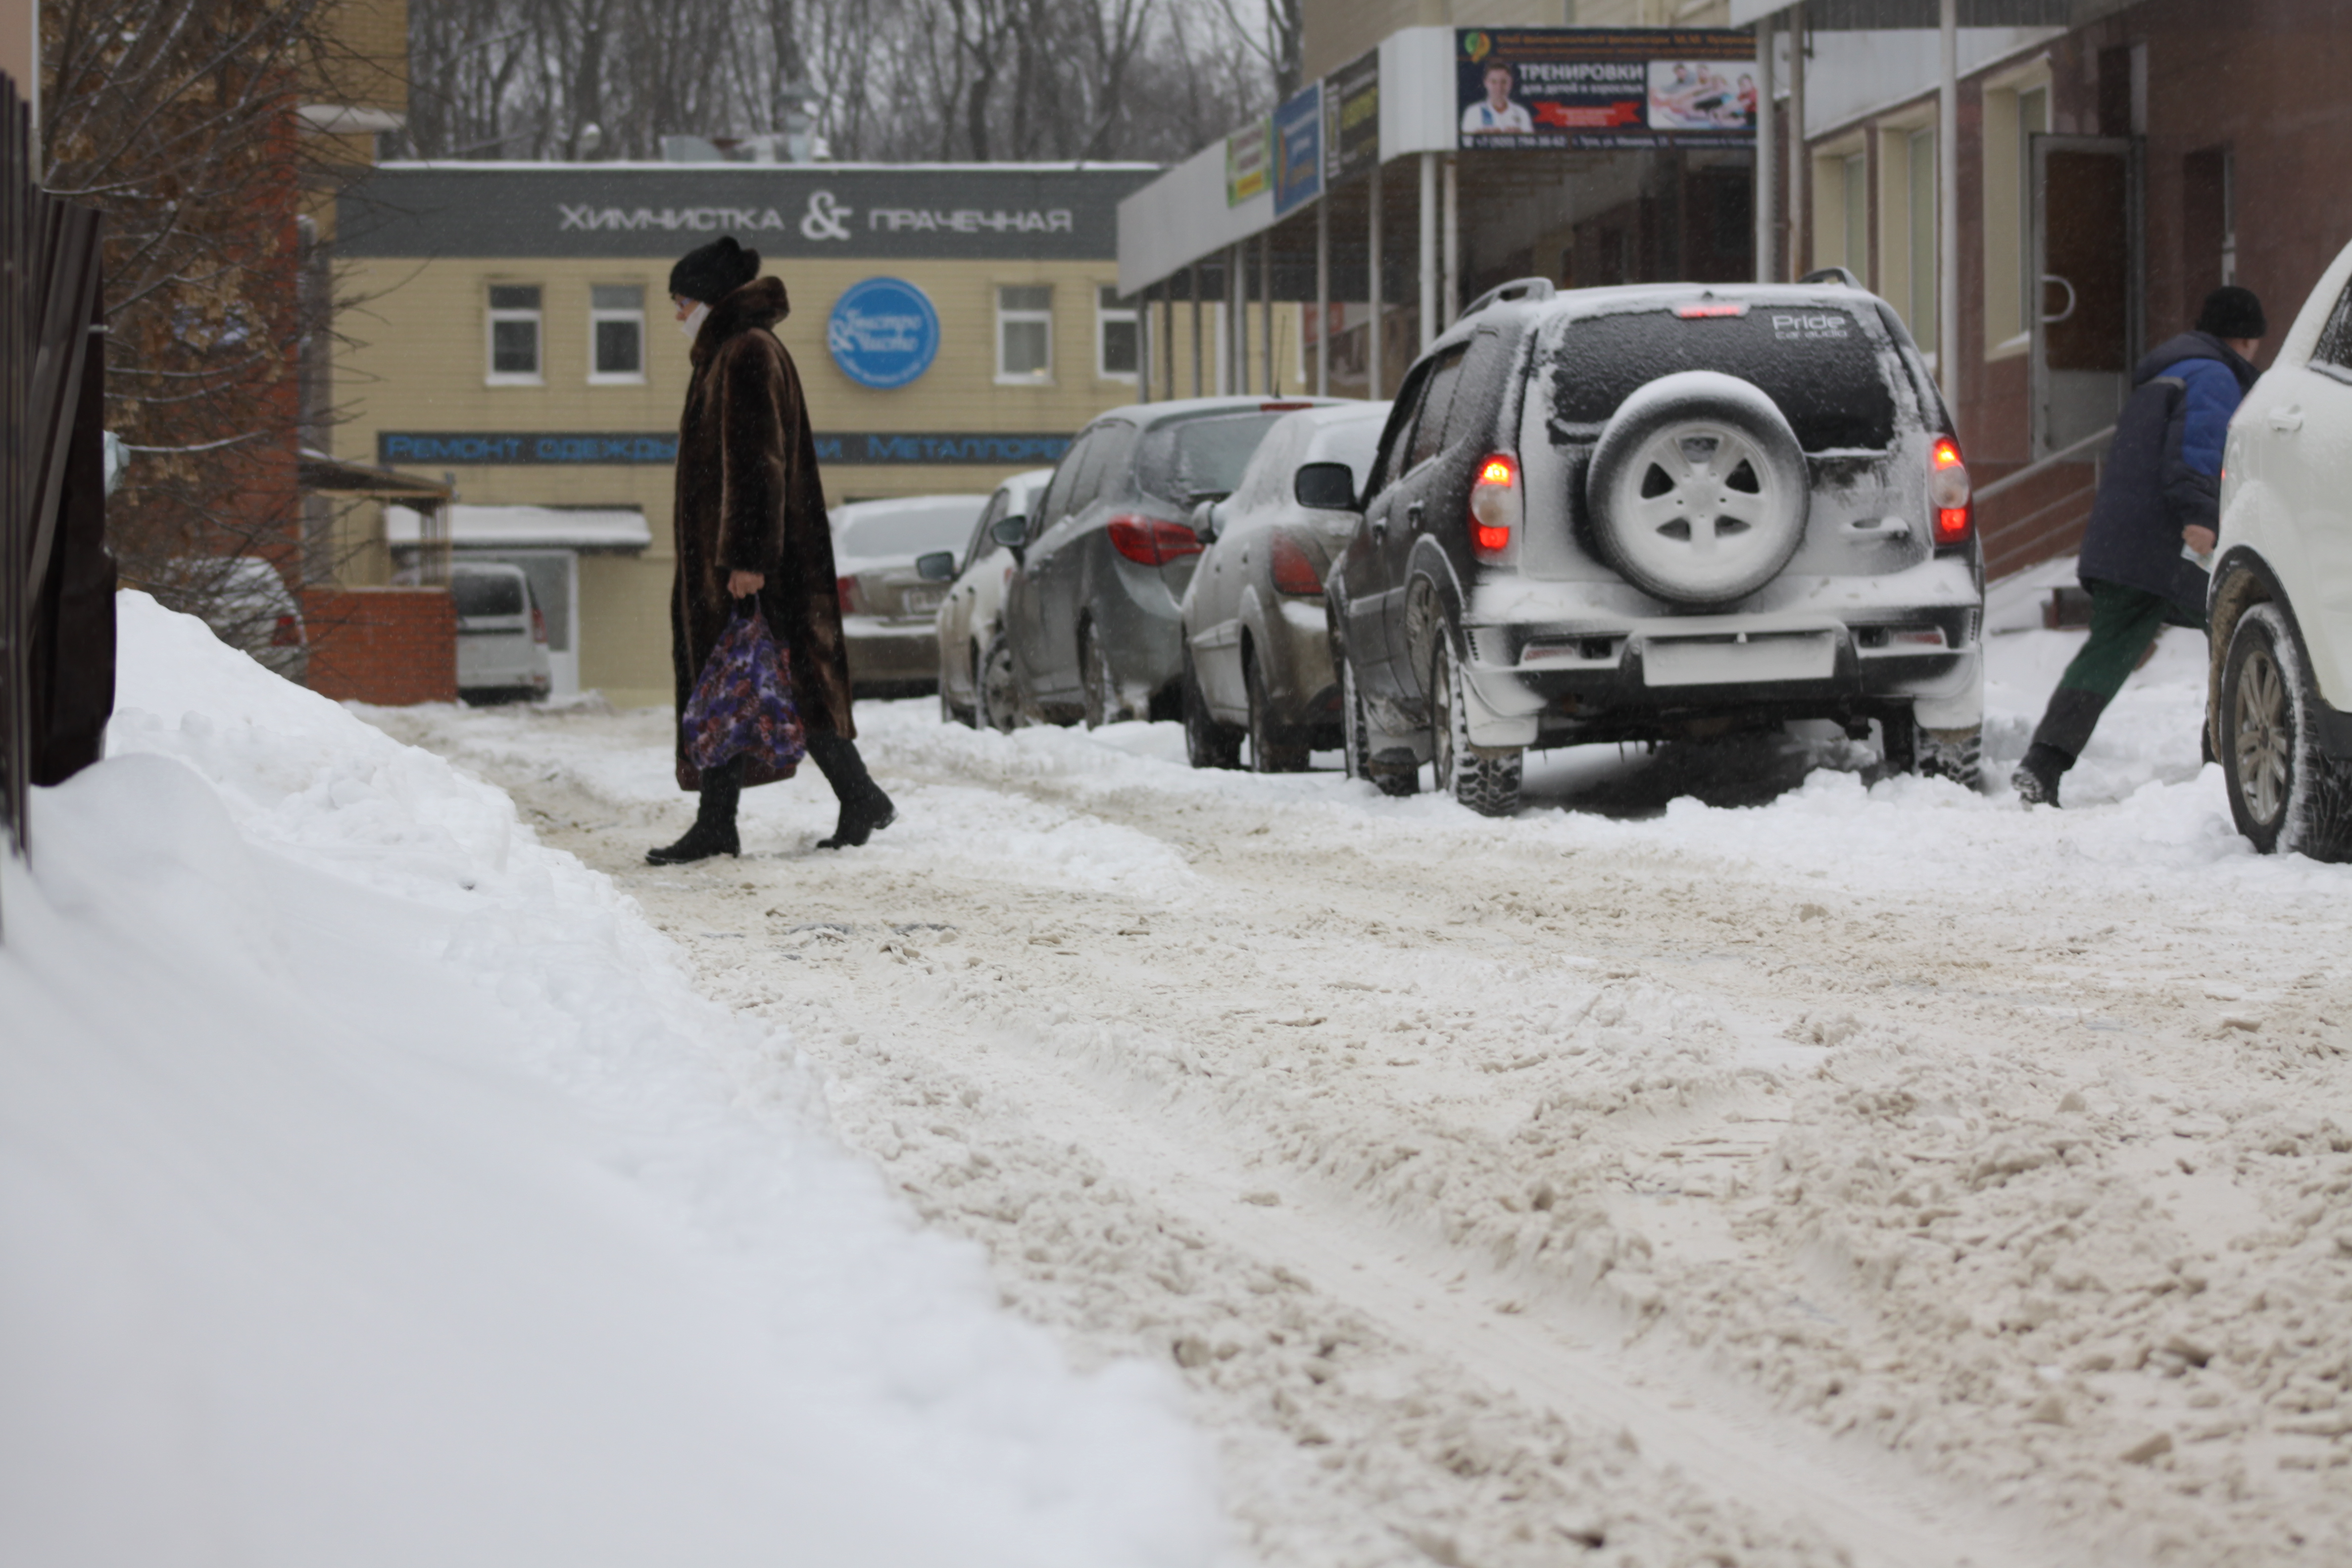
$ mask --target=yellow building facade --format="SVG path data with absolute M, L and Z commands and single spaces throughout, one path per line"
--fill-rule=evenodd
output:
M 987 492 L 1011 473 L 1053 463 L 1088 418 L 1138 397 L 1139 327 L 1116 297 L 1116 203 L 1158 172 L 1146 166 L 519 165 L 391 163 L 341 199 L 336 225 L 343 346 L 336 359 L 334 456 L 451 483 L 456 553 L 520 560 L 548 605 L 559 680 L 632 706 L 669 700 L 672 457 L 689 364 L 665 285 L 676 257 L 724 233 L 736 236 L 786 286 L 793 310 L 778 332 L 798 366 L 816 429 L 827 503 L 898 495 Z M 404 516 L 355 514 L 339 552 L 347 584 L 389 581 L 403 567 Z

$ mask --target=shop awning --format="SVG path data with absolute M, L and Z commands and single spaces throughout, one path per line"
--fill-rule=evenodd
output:
M 652 543 L 649 527 L 642 511 L 633 508 L 570 508 L 459 503 L 441 509 L 450 544 L 453 548 L 641 550 Z M 419 545 L 423 541 L 422 519 L 416 509 L 389 504 L 384 510 L 387 544 L 394 547 Z

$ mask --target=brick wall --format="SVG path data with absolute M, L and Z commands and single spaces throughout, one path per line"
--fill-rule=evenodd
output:
M 393 706 L 457 700 L 454 606 L 444 588 L 375 587 L 347 589 L 306 589 L 303 595 L 306 627 L 310 642 L 309 687 L 331 699 Z

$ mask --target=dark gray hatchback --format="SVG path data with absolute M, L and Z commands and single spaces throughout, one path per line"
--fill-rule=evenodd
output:
M 1024 710 L 1051 723 L 1085 721 L 1091 727 L 1129 717 L 1174 718 L 1179 714 L 1182 644 L 1179 606 L 1202 547 L 1188 521 L 1199 502 L 1228 495 L 1269 428 L 1286 413 L 1331 400 L 1221 397 L 1124 406 L 1102 415 L 1079 432 L 1034 509 L 1016 553 L 1020 565 L 1007 587 L 1003 618 Z

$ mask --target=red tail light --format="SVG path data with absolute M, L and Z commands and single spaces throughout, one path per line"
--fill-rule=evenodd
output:
M 530 611 L 531 624 L 531 635 L 534 642 L 543 644 L 549 639 L 543 610 L 534 605 Z
M 1323 590 L 1320 574 L 1304 547 L 1289 534 L 1278 529 L 1272 531 L 1270 550 L 1273 584 L 1277 591 L 1288 595 L 1320 595 Z
M 854 576 L 841 576 L 836 579 L 836 591 L 841 613 L 845 615 L 857 613 L 859 598 L 857 581 Z
M 1140 516 L 1122 514 L 1111 517 L 1105 525 L 1111 543 L 1119 554 L 1142 565 L 1161 566 L 1184 556 L 1201 553 L 1203 547 L 1192 528 L 1181 523 Z
M 296 615 L 279 615 L 276 619 L 271 642 L 272 647 L 300 647 L 303 641 L 300 626 Z
M 1469 498 L 1469 529 L 1474 553 L 1489 559 L 1500 556 L 1509 545 L 1513 531 L 1520 521 L 1522 510 L 1516 462 L 1508 454 L 1492 454 L 1481 464 Z
M 1748 308 L 1746 302 L 1710 301 L 1685 305 L 1678 308 L 1675 312 L 1678 318 L 1685 320 L 1698 320 L 1745 316 Z
M 1957 442 L 1950 437 L 1938 437 L 1932 449 L 1930 463 L 1930 500 L 1935 508 L 1934 542 L 1938 547 L 1964 543 L 1972 531 L 1972 485 Z

